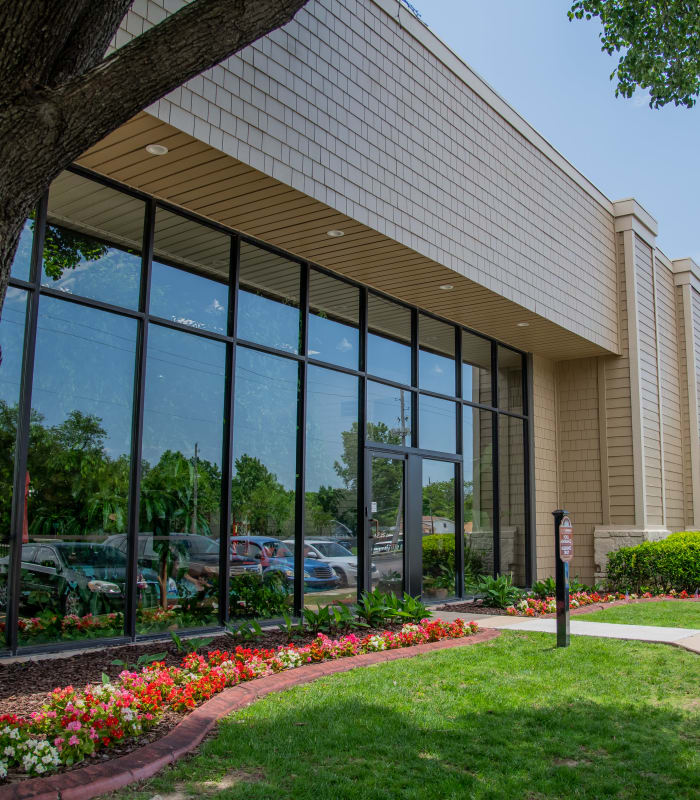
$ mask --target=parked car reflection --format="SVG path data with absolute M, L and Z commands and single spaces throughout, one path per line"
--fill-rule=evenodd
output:
M 294 579 L 294 553 L 285 543 L 278 539 L 264 536 L 236 536 L 231 538 L 231 546 L 237 555 L 252 558 L 261 564 L 263 577 L 267 579 L 279 576 L 287 585 L 292 586 Z M 303 562 L 303 573 L 305 591 L 317 590 L 321 591 L 336 588 L 340 585 L 340 580 L 331 566 L 320 562 L 316 559 L 305 558 Z
M 122 611 L 126 592 L 127 558 L 116 548 L 103 543 L 51 541 L 26 544 L 22 546 L 20 600 L 22 613 L 35 612 L 47 609 L 64 614 L 104 613 L 110 611 Z M 138 600 L 145 605 L 154 605 L 157 601 L 159 588 L 157 572 L 148 568 L 139 568 L 137 579 Z M 9 556 L 0 560 L 0 575 L 7 574 Z M 174 585 L 167 594 L 177 596 Z M 6 598 L 0 597 L 0 606 L 5 607 Z

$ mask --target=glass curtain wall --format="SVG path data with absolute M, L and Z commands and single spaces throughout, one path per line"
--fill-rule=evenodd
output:
M 458 570 L 464 558 L 464 583 L 479 572 L 511 571 L 519 584 L 528 580 L 527 416 L 523 354 L 149 198 L 74 169 L 61 173 L 23 230 L 0 323 L 0 482 L 0 649 L 85 639 L 130 638 L 163 630 L 211 627 L 234 617 L 276 617 L 286 610 L 352 600 L 365 584 L 379 581 L 378 559 L 401 561 L 404 497 L 389 505 L 363 565 L 357 561 L 368 520 L 362 519 L 365 448 L 395 449 L 404 456 L 375 457 L 378 494 L 383 473 L 405 468 L 405 455 L 426 456 L 423 477 L 424 595 L 452 594 L 463 582 Z M 386 567 L 383 583 L 401 571 Z M 31 399 L 20 409 L 20 395 Z

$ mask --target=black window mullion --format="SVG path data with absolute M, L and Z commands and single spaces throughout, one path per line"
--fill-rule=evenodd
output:
M 492 469 L 493 491 L 493 512 L 492 516 L 493 520 L 493 572 L 494 578 L 500 571 L 500 526 L 501 510 L 500 505 L 499 458 L 499 413 L 491 412 L 492 430 Z
M 310 269 L 308 263 L 301 268 L 300 301 L 300 350 L 304 357 L 299 363 L 298 373 L 299 379 L 297 406 L 297 439 L 296 466 L 297 472 L 295 506 L 294 571 L 294 613 L 300 616 L 303 612 L 304 604 L 303 549 L 304 545 L 305 501 L 306 412 L 307 390 L 307 367 L 306 356 L 308 352 L 308 330 Z
M 419 319 L 417 309 L 411 308 L 411 378 L 412 386 L 418 387 L 419 381 Z M 419 408 L 420 400 L 417 391 L 411 396 L 412 408 L 412 423 L 411 446 L 418 447 L 420 442 L 419 421 Z M 402 430 L 404 423 L 402 419 L 401 424 Z
M 456 593 L 459 598 L 463 598 L 465 590 L 464 579 L 465 556 L 464 545 L 464 506 L 463 502 L 464 470 L 462 461 L 454 463 L 455 487 L 454 493 L 455 503 L 455 563 L 457 572 L 456 579 Z
M 368 290 L 364 287 L 360 292 L 359 327 L 359 368 L 363 373 L 359 380 L 358 416 L 357 465 L 356 487 L 357 491 L 357 511 L 356 530 L 358 558 L 358 564 L 357 595 L 358 599 L 363 592 L 371 588 L 371 549 L 366 548 L 367 508 L 369 499 L 366 493 L 367 487 L 366 463 L 365 452 L 367 433 L 366 427 L 367 413 L 366 401 L 367 393 L 366 361 L 368 330 Z
M 25 521 L 25 499 L 31 417 L 31 404 L 40 296 L 39 291 L 48 202 L 48 194 L 44 194 L 37 207 L 30 267 L 30 279 L 33 289 L 27 292 L 27 299 L 18 418 L 17 423 L 9 547 L 8 598 L 6 624 L 6 642 L 11 653 L 16 655 L 18 644 L 18 624 L 21 572 L 22 541 Z
M 226 362 L 224 408 L 224 428 L 222 452 L 221 525 L 220 536 L 219 571 L 219 610 L 220 622 L 225 625 L 230 617 L 229 601 L 230 569 L 230 539 L 232 532 L 232 516 L 233 436 L 236 349 L 235 344 L 229 343 L 226 348 Z M 240 256 L 239 237 L 233 236 L 231 242 L 231 249 L 228 302 L 227 337 L 233 337 L 236 329 L 237 299 L 237 291 Z
M 534 406 L 533 398 L 532 363 L 532 354 L 525 356 L 524 394 L 525 400 L 524 410 L 528 416 L 523 423 L 525 431 L 525 508 L 526 530 L 526 584 L 529 588 L 537 578 L 537 572 L 536 555 L 537 551 L 536 532 L 536 494 L 534 452 L 535 454 L 533 425 L 529 416 Z
M 148 335 L 148 316 L 151 282 L 151 267 L 153 248 L 156 206 L 154 201 L 147 202 L 144 226 L 140 303 L 140 307 L 145 316 L 139 320 L 135 364 L 132 421 L 130 483 L 127 517 L 127 555 L 128 563 L 126 608 L 125 609 L 125 634 L 133 640 L 136 636 L 136 626 L 138 555 L 140 523 L 140 492 L 142 456 L 142 443 Z
M 464 504 L 463 492 L 464 488 L 464 471 L 462 462 L 458 462 L 455 466 L 455 558 L 455 563 L 457 572 L 456 579 L 456 593 L 459 598 L 464 597 L 464 522 L 463 518 Z M 462 333 L 458 327 L 455 331 L 455 389 L 457 397 L 462 398 Z M 463 423 L 464 407 L 462 403 L 458 401 L 456 417 L 456 453 L 464 458 L 463 445 Z

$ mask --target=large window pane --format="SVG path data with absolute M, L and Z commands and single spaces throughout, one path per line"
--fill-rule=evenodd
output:
M 154 258 L 151 278 L 150 313 L 196 328 L 227 334 L 228 302 L 228 281 L 230 257 L 230 237 L 215 230 L 165 210 L 157 208 L 154 241 Z
M 218 623 L 218 607 L 222 437 L 223 433 L 226 348 L 224 344 L 152 324 L 149 328 L 142 448 L 141 518 L 138 536 L 139 572 L 155 576 L 157 591 L 141 601 L 137 617 L 137 632 L 144 633 L 171 627 L 186 628 Z
M 373 453 L 371 458 L 369 467 L 370 473 L 369 477 L 370 539 L 372 564 L 371 568 L 370 585 L 372 589 L 401 596 L 404 588 L 404 571 L 405 513 L 406 502 L 405 487 L 405 461 L 399 458 Z
M 300 319 L 299 305 L 300 287 L 300 269 L 299 264 L 242 241 L 240 253 L 240 268 L 238 304 L 237 333 L 239 338 L 262 344 L 292 353 L 299 353 Z
M 455 463 L 422 459 L 422 545 L 423 595 L 425 599 L 444 599 L 455 595 L 456 581 L 455 545 L 456 537 L 455 524 L 456 514 L 455 491 Z
M 139 301 L 142 241 L 144 221 L 144 202 L 69 172 L 63 172 L 52 184 L 49 192 L 48 217 L 44 243 L 42 284 L 69 294 L 74 294 L 130 308 L 136 308 Z
M 24 334 L 27 300 L 26 291 L 8 287 L 0 321 L 0 623 L 0 650 L 6 646 L 6 618 L 8 603 L 9 548 L 14 472 L 14 462 Z
M 498 346 L 498 404 L 501 409 L 523 414 L 523 356 L 505 347 Z
M 465 584 L 467 591 L 479 574 L 492 574 L 494 569 L 493 456 L 493 413 L 463 406 L 463 417 L 464 548 L 465 552 Z
M 397 388 L 369 380 L 367 384 L 367 440 L 372 441 L 407 446 L 411 446 L 412 412 L 413 391 Z
M 28 281 L 30 277 L 31 254 L 32 250 L 34 222 L 33 220 L 27 220 L 24 225 L 15 255 L 11 269 L 11 273 L 12 277 L 23 280 Z
M 359 349 L 359 334 L 358 330 L 359 312 L 359 289 L 325 274 L 312 270 L 310 279 L 308 347 L 308 355 L 313 358 L 353 369 L 358 369 Z
M 456 452 L 456 403 L 424 395 L 419 395 L 419 446 L 423 449 L 448 452 L 452 453 Z
M 526 542 L 525 493 L 524 421 L 519 419 L 499 414 L 499 489 L 500 511 L 500 573 L 512 573 L 514 583 L 521 586 L 525 585 Z
M 420 388 L 442 394 L 455 395 L 455 329 L 451 326 L 424 315 L 419 315 L 419 384 Z
M 356 377 L 311 365 L 308 370 L 307 386 L 306 460 L 304 553 L 305 563 L 305 605 L 315 607 L 333 602 L 351 602 L 356 598 L 357 575 L 357 519 L 358 381 Z
M 486 405 L 493 405 L 492 398 L 491 375 L 492 375 L 491 342 L 468 332 L 462 332 L 462 395 L 465 400 Z
M 234 528 L 231 544 L 231 575 L 230 616 L 279 617 L 290 604 L 294 581 L 294 562 L 297 411 L 299 367 L 295 361 L 239 347 L 236 356 L 234 429 L 234 469 L 232 485 L 232 509 Z
M 398 304 L 370 294 L 368 301 L 367 373 L 403 384 L 411 384 L 411 314 L 410 310 Z
M 28 467 L 28 536 L 22 547 L 20 611 L 20 643 L 25 645 L 48 641 L 120 635 L 123 631 L 123 614 L 127 588 L 127 561 L 117 544 L 126 536 L 132 412 L 133 378 L 137 326 L 134 320 L 45 296 L 40 301 L 34 373 Z M 153 591 L 155 574 L 143 574 L 144 592 Z M 38 625 L 28 620 L 38 616 Z

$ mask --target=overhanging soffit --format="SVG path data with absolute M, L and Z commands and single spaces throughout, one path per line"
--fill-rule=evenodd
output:
M 227 226 L 413 304 L 528 351 L 557 360 L 608 354 L 604 349 L 376 231 L 143 112 L 85 153 L 77 163 L 98 173 Z M 145 146 L 154 142 L 168 146 L 167 156 L 153 156 L 146 152 Z M 329 238 L 327 230 L 342 229 L 344 237 Z M 454 288 L 446 292 L 438 287 L 450 283 Z

